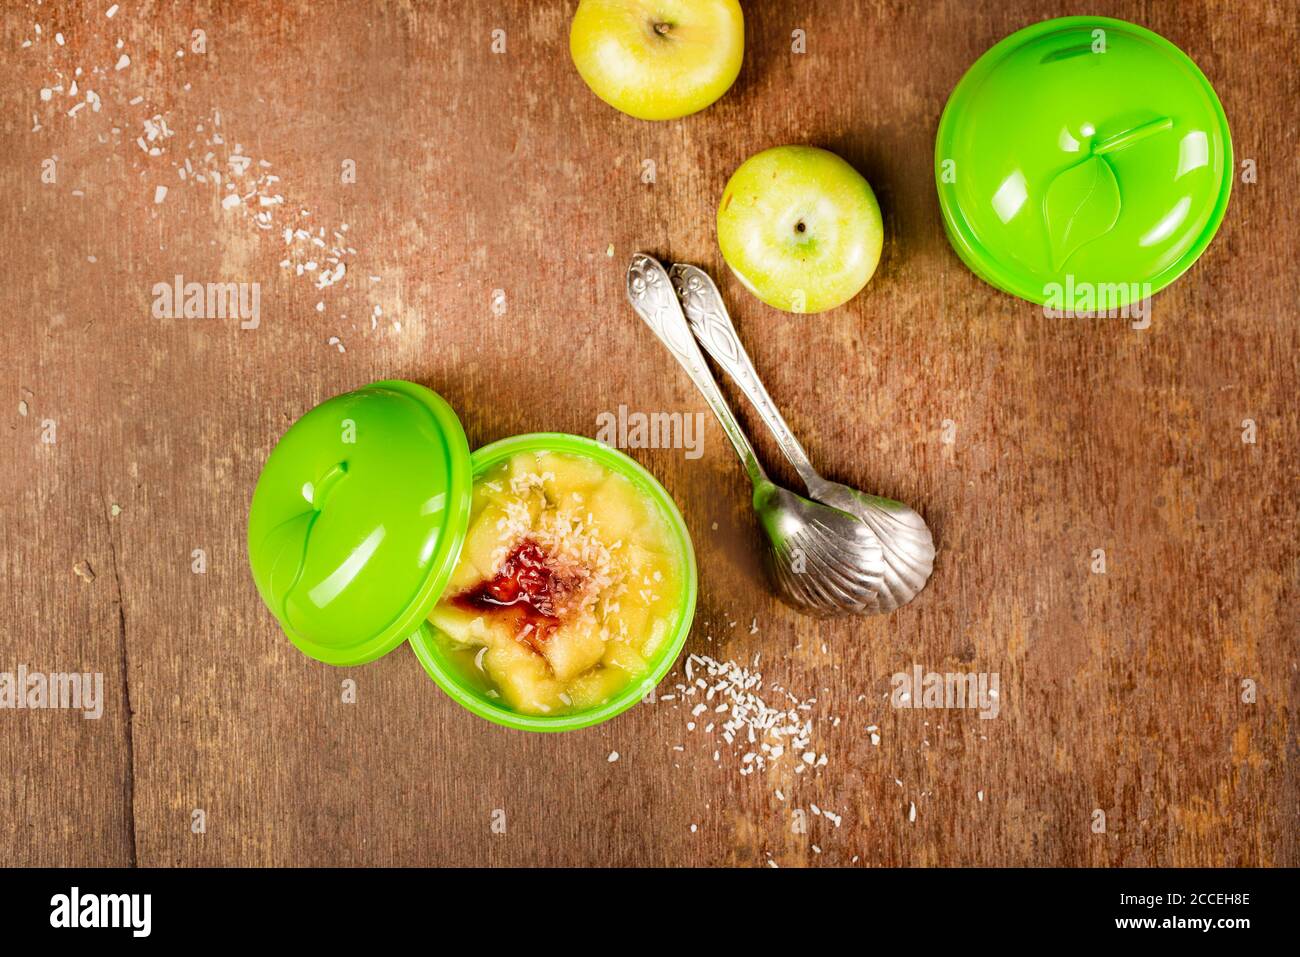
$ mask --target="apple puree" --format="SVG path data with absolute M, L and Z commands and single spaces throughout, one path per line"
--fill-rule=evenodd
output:
M 522 714 L 560 714 L 594 708 L 649 672 L 649 662 L 671 632 L 681 580 L 680 560 L 665 521 L 653 503 L 625 477 L 581 455 L 522 451 L 476 478 L 468 535 L 447 589 L 430 617 L 450 658 L 467 681 Z

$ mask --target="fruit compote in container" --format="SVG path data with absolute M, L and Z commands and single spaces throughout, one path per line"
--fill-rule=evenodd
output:
M 680 513 L 663 487 L 634 460 L 591 439 L 554 432 L 509 437 L 472 453 L 453 409 L 435 392 L 411 382 L 390 379 L 329 399 L 293 423 L 269 456 L 254 492 L 248 520 L 248 554 L 257 589 L 291 641 L 306 655 L 329 664 L 348 667 L 373 660 L 408 642 L 432 679 L 461 706 L 499 725 L 530 731 L 564 731 L 598 724 L 630 708 L 659 682 L 677 659 L 693 621 L 698 579 L 692 543 Z

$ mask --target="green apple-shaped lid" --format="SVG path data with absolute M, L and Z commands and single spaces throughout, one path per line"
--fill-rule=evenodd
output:
M 1189 268 L 1209 244 L 1224 215 L 1234 174 L 1230 135 L 1223 109 L 1210 83 L 1187 55 L 1163 37 L 1129 22 L 1099 17 L 1068 17 L 1041 22 L 1011 35 L 987 51 L 960 80 L 943 111 L 936 141 L 936 184 L 949 240 L 967 265 L 986 281 L 1023 299 L 1079 311 L 1122 306 L 1160 290 Z
M 417 630 L 437 600 L 452 571 L 465 536 L 472 493 L 470 454 L 464 430 L 451 407 L 437 394 L 412 382 L 382 381 L 321 403 L 292 425 L 269 456 L 254 491 L 248 519 L 248 554 L 257 589 L 291 641 L 308 656 L 335 665 L 359 664 L 386 654 Z

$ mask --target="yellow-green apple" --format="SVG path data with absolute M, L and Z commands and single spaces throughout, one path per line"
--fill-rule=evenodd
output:
M 724 258 L 741 282 L 765 303 L 786 311 L 815 313 L 837 307 L 852 298 L 866 285 L 877 267 L 884 237 L 880 209 L 869 183 L 850 164 L 834 153 L 812 146 L 784 146 L 766 150 L 749 158 L 736 171 L 726 185 L 717 215 L 718 239 Z
M 584 81 L 603 101 L 636 118 L 651 120 L 673 119 L 699 111 L 720 98 L 736 79 L 743 59 L 744 37 L 743 15 L 737 0 L 581 0 L 571 25 L 570 46 L 572 59 Z

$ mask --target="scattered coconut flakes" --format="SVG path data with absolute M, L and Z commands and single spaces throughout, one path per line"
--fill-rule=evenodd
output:
M 180 181 L 192 186 L 214 186 L 222 190 L 223 208 L 234 210 L 240 208 L 246 219 L 259 230 L 272 230 L 286 201 L 276 186 L 280 178 L 271 172 L 272 163 L 252 156 L 238 143 L 228 146 L 220 109 L 214 109 L 194 122 L 167 111 L 151 109 L 138 136 L 125 135 L 118 119 L 108 130 L 95 130 L 98 142 L 118 146 L 133 142 L 145 158 L 171 163 Z M 346 259 L 356 256 L 357 250 L 345 240 L 350 226 L 344 222 L 330 232 L 336 241 L 328 244 L 325 227 L 318 227 L 312 234 L 302 230 L 291 231 L 290 245 L 298 245 L 299 238 L 317 254 L 311 258 L 325 260 L 312 278 L 319 289 L 340 283 L 347 273 Z M 129 96 L 128 105 L 136 108 L 145 102 L 144 96 L 112 87 L 112 76 L 132 64 L 131 52 L 124 50 L 125 40 L 118 38 L 113 46 L 119 53 L 114 67 L 95 65 L 88 72 L 107 87 L 85 92 L 85 100 L 62 112 L 74 120 L 83 121 L 77 114 L 89 104 L 91 113 L 99 113 L 103 104 L 101 93 L 118 102 Z M 39 89 L 41 102 L 55 101 L 55 94 L 65 94 L 65 71 L 51 62 L 52 78 Z M 194 135 L 184 147 L 177 147 L 176 131 L 172 127 L 179 125 L 192 129 Z M 296 203 L 297 217 L 305 222 L 311 215 L 310 210 Z M 33 133 L 43 130 L 40 114 L 33 113 Z M 65 95 L 77 97 L 77 82 L 73 79 Z M 104 12 L 108 19 L 120 8 L 115 3 Z M 296 257 L 291 252 L 286 268 L 293 269 Z M 81 77 L 87 72 L 76 66 L 72 76 Z M 40 24 L 35 24 L 38 38 L 41 32 Z M 300 264 L 296 271 L 300 276 L 304 271 Z M 400 323 L 394 322 L 394 328 L 400 332 Z M 191 84 L 185 83 L 183 89 L 191 90 Z
M 747 668 L 734 661 L 721 661 L 708 655 L 691 653 L 682 666 L 686 681 L 676 685 L 675 694 L 661 695 L 661 702 L 679 698 L 690 705 L 690 715 L 693 720 L 711 709 L 718 719 L 705 725 L 702 733 L 717 734 L 739 760 L 741 775 L 746 776 L 780 762 L 785 756 L 806 748 L 813 735 L 813 718 L 808 714 L 816 698 L 803 700 L 776 686 L 771 688 L 767 698 L 785 697 L 786 702 L 774 706 L 765 701 L 762 675 L 754 668 Z M 809 750 L 804 760 L 810 765 L 825 766 L 825 756 Z M 714 751 L 714 762 L 721 762 L 721 748 Z M 687 730 L 696 730 L 698 723 L 690 719 Z

